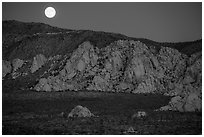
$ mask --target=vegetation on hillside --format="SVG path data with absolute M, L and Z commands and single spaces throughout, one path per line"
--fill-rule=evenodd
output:
M 43 54 L 48 57 L 59 54 L 64 54 L 69 53 L 76 49 L 79 45 L 85 41 L 89 41 L 95 46 L 100 48 L 108 45 L 113 42 L 117 40 L 138 40 L 144 43 L 149 47 L 153 47 L 157 50 L 159 50 L 161 46 L 165 46 L 175 48 L 184 53 L 190 55 L 194 53 L 202 50 L 202 40 L 199 40 L 191 42 L 169 43 L 161 43 L 146 39 L 142 38 L 134 38 L 128 37 L 124 35 L 115 33 L 110 33 L 98 31 L 84 30 L 71 30 L 54 27 L 41 23 L 25 23 L 12 20 L 13 21 L 3 21 L 3 29 L 2 27 L 3 35 L 3 60 L 11 60 L 15 58 L 25 59 L 29 59 L 33 58 L 37 54 Z M 50 33 L 56 33 L 54 34 L 48 34 Z

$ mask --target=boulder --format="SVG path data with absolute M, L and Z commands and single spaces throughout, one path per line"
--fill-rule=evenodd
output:
M 47 79 L 46 78 L 42 78 L 39 80 L 39 84 L 42 85 L 46 85 L 47 83 Z
M 12 61 L 13 71 L 14 72 L 18 69 L 22 67 L 24 62 L 23 60 L 16 58 L 18 59 L 15 59 Z
M 184 103 L 183 99 L 181 98 L 183 97 L 177 96 L 176 96 L 172 98 L 168 105 L 162 107 L 156 110 L 157 111 L 177 111 L 184 112 L 185 111 L 183 107 Z
M 173 97 L 169 103 L 169 105 L 165 106 L 160 108 L 159 110 L 163 111 L 174 110 L 172 111 L 188 112 L 202 111 L 202 101 L 200 97 L 195 93 L 189 93 L 191 94 L 187 95 L 184 97 L 179 96 Z
M 77 106 L 73 109 L 71 111 L 68 115 L 68 117 L 91 117 L 95 115 L 91 113 L 89 109 L 80 105 Z
M 4 77 L 8 74 L 11 73 L 12 69 L 11 63 L 8 61 L 2 60 L 2 77 Z
M 42 78 L 38 81 L 40 82 L 33 88 L 37 91 L 51 91 L 51 89 L 49 85 L 48 84 L 48 80 L 46 78 Z
M 164 106 L 156 110 L 157 111 L 168 111 L 172 110 L 172 109 L 170 105 L 165 105 L 167 106 Z
M 132 117 L 133 119 L 136 118 L 142 118 L 147 117 L 147 113 L 144 111 L 140 111 L 136 112 L 135 115 L 134 113 Z
M 37 55 L 36 55 L 33 60 L 33 62 L 31 68 L 31 73 L 34 73 L 35 72 L 45 64 L 47 60 L 45 56 L 41 54 Z
M 169 103 L 172 109 L 173 110 L 183 112 L 185 111 L 183 107 L 184 103 L 184 101 L 182 97 L 178 96 L 174 97 L 173 97 L 170 102 L 171 103 Z
M 45 84 L 42 89 L 44 91 L 51 91 L 51 88 L 49 84 Z

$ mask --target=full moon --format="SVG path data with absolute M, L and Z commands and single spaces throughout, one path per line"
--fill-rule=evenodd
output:
M 53 18 L 56 14 L 56 10 L 52 7 L 48 7 L 45 9 L 45 13 L 46 17 L 51 18 Z

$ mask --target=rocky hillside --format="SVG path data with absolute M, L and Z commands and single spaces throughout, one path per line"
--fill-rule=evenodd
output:
M 62 29 L 38 23 L 25 23 L 13 21 L 3 21 L 3 62 L 2 66 L 3 86 L 3 90 L 19 88 L 24 89 L 32 89 L 36 91 L 48 91 L 91 90 L 109 92 L 125 92 L 138 94 L 139 93 L 159 93 L 173 97 L 168 106 L 163 107 L 158 110 L 198 111 L 201 111 L 202 75 L 202 40 L 190 42 L 176 43 L 160 43 L 145 39 L 128 37 L 124 35 L 112 33 L 89 31 L 91 30 L 72 30 Z

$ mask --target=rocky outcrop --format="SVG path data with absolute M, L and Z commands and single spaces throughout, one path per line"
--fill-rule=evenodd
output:
M 37 91 L 60 91 L 69 89 L 70 90 L 74 90 L 78 87 L 76 85 L 75 87 L 76 83 L 74 86 L 74 83 L 68 83 L 61 80 L 56 77 L 51 76 L 46 79 L 47 78 L 41 78 L 39 82 L 35 87 L 34 89 Z
M 15 59 L 12 61 L 13 71 L 14 72 L 18 69 L 22 67 L 24 63 L 24 61 L 20 59 L 16 58 L 18 59 Z
M 167 106 L 161 107 L 160 110 L 163 111 L 167 111 L 169 110 L 174 111 L 187 112 L 198 111 L 202 111 L 202 101 L 200 97 L 195 93 L 190 93 L 190 94 L 183 97 L 179 96 L 173 97 Z
M 133 90 L 133 93 L 152 93 L 157 90 L 157 89 L 154 82 L 154 78 L 150 78 L 152 77 L 146 79 L 142 82 L 141 82 L 135 90 Z
M 86 42 L 82 43 L 76 51 L 72 55 L 67 61 L 63 69 L 60 71 L 58 76 L 53 77 L 50 83 L 51 90 L 56 91 L 69 89 L 70 90 L 74 89 L 69 86 L 59 87 L 60 83 L 63 83 L 63 85 L 71 85 L 77 90 L 85 88 L 89 90 L 114 91 L 122 91 L 120 87 L 121 83 L 126 83 L 128 91 L 132 90 L 137 88 L 137 85 L 139 85 L 137 91 L 132 93 L 149 93 L 155 91 L 154 81 L 152 79 L 151 75 L 153 67 L 151 65 L 152 61 L 154 66 L 158 67 L 158 61 L 154 58 L 153 54 L 149 52 L 146 46 L 140 42 L 130 41 L 117 41 L 100 50 L 92 46 L 90 42 Z M 38 90 L 43 89 L 43 85 L 38 84 L 35 88 Z M 59 81 L 58 84 L 54 84 L 53 85 L 54 81 Z M 76 85 L 79 85 L 79 82 L 81 86 L 76 89 Z
M 38 84 L 35 89 L 37 91 L 41 91 L 39 90 L 46 91 L 51 91 L 50 85 L 48 84 L 48 80 L 45 78 L 41 78 L 43 79 L 40 79 Z
M 55 76 L 49 76 L 47 79 L 47 84 L 49 85 L 50 89 L 50 91 L 72 90 L 79 90 L 81 89 L 88 84 L 88 77 L 95 75 L 95 70 L 96 72 L 97 68 L 93 68 L 97 66 L 97 58 L 98 58 L 94 48 L 90 43 L 91 42 L 83 42 L 78 48 L 67 61 L 64 67 L 59 73 L 59 75 Z M 46 84 L 42 84 L 39 82 L 35 87 L 35 89 L 39 91 L 44 89 L 44 86 L 48 86 Z M 83 78 L 83 83 L 82 81 Z
M 47 60 L 45 56 L 41 54 L 37 55 L 36 55 L 33 60 L 33 62 L 31 68 L 31 73 L 33 73 L 43 66 L 46 62 Z
M 2 77 L 4 77 L 8 74 L 11 73 L 12 69 L 11 63 L 8 61 L 6 61 L 2 60 Z
M 181 77 L 178 84 L 176 84 L 174 91 L 176 96 L 172 98 L 168 105 L 160 108 L 160 110 L 164 111 L 169 110 L 173 110 L 182 112 L 201 111 L 202 109 L 202 87 L 201 83 L 202 79 L 202 57 L 200 54 L 196 53 L 197 54 L 193 54 L 189 59 L 187 63 L 188 67 L 186 69 L 182 78 Z
M 4 77 L 8 74 L 11 73 L 12 78 L 14 79 L 22 74 L 16 72 L 17 70 L 23 66 L 24 62 L 23 60 L 16 58 L 18 59 L 13 59 L 12 62 L 8 61 L 4 61 L 3 59 L 2 64 L 2 77 Z
M 174 49 L 163 47 L 158 51 L 151 49 L 144 44 L 138 41 L 126 40 L 118 40 L 103 48 L 99 49 L 95 47 L 88 41 L 83 43 L 74 51 L 70 57 L 66 59 L 64 65 L 57 75 L 50 76 L 47 78 L 42 78 L 34 88 L 38 91 L 50 91 L 73 90 L 80 90 L 84 89 L 88 90 L 105 91 L 120 92 L 143 93 L 161 93 L 173 97 L 170 106 L 172 110 L 184 111 L 193 110 L 201 110 L 199 109 L 190 109 L 190 104 L 195 104 L 195 100 L 201 99 L 201 80 L 202 82 L 201 58 L 202 54 L 197 53 L 192 55 L 190 58 Z M 190 95 L 195 92 L 199 99 L 196 98 L 195 95 Z M 196 105 L 197 108 L 200 105 Z
M 13 59 L 12 64 L 12 74 L 11 72 L 12 79 L 15 79 L 20 76 L 25 76 L 23 75 L 27 73 L 19 73 L 18 70 L 25 64 L 23 63 L 27 63 L 25 61 L 17 58 L 15 59 Z

